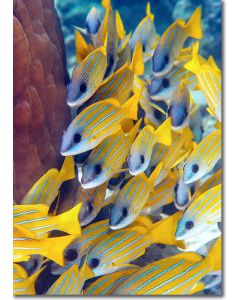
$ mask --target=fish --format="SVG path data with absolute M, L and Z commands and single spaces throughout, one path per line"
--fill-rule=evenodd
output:
M 33 233 L 35 239 L 42 239 L 47 237 L 49 232 L 55 230 L 59 230 L 70 234 L 77 235 L 81 235 L 81 227 L 79 223 L 78 217 L 82 204 L 80 203 L 68 211 L 59 215 L 55 216 L 49 216 L 48 214 L 49 210 L 48 206 L 42 204 L 26 205 L 14 205 L 13 210 L 13 216 L 14 224 L 19 225 L 31 232 L 31 235 L 29 236 L 25 234 L 26 237 L 32 237 Z
M 99 28 L 101 23 L 99 14 L 96 8 L 97 7 L 92 7 L 87 16 L 86 19 L 85 25 L 87 33 L 90 34 L 97 34 Z
M 169 118 L 155 130 L 151 125 L 146 125 L 141 131 L 134 141 L 132 145 L 128 159 L 129 172 L 133 175 L 137 175 L 145 171 L 149 164 L 155 143 L 159 143 L 165 145 L 170 146 L 172 141 L 172 128 L 171 130 L 172 125 L 171 118 Z
M 181 218 L 178 223 L 176 233 L 176 239 L 179 240 L 185 239 L 191 237 L 200 233 L 215 225 L 216 223 L 221 222 L 221 184 L 220 184 L 208 190 L 199 196 L 189 205 Z
M 25 270 L 21 265 L 14 263 L 13 266 L 13 294 L 16 295 L 36 295 L 35 287 L 35 283 L 38 277 L 45 267 L 42 268 L 30 276 L 29 277 L 27 273 Z
M 53 202 L 59 194 L 59 190 L 63 182 L 76 178 L 75 177 L 74 161 L 72 156 L 67 156 L 64 160 L 61 170 L 59 171 L 55 168 L 51 169 L 40 178 L 33 186 L 23 199 L 21 203 L 23 205 L 44 204 L 50 207 Z
M 185 128 L 181 133 L 177 133 L 172 130 L 172 142 L 171 146 L 167 146 L 160 144 L 155 145 L 148 168 L 147 167 L 146 173 L 148 176 L 152 173 L 156 166 L 158 166 L 161 164 L 162 167 L 159 167 L 160 172 L 155 182 L 157 186 L 163 179 L 167 177 L 171 169 L 176 166 L 185 159 L 192 150 L 193 144 L 192 146 L 192 141 L 193 135 L 189 128 Z
M 197 54 L 199 46 L 198 41 L 193 48 L 192 60 L 188 62 L 184 65 L 185 68 L 195 74 L 197 78 L 198 82 L 197 82 L 200 88 L 204 95 L 208 105 L 208 112 L 212 115 L 221 123 L 221 105 L 222 107 L 221 100 L 221 71 L 217 66 L 214 60 L 211 56 L 205 64 L 200 64 Z
M 205 288 L 205 285 L 199 281 L 206 275 L 213 271 L 221 270 L 221 238 L 219 238 L 206 257 L 204 258 L 199 254 L 192 252 L 181 253 L 164 259 L 153 262 L 135 272 L 131 275 L 123 282 L 119 284 L 113 292 L 113 295 L 191 295 Z
M 139 269 L 139 267 L 135 265 L 129 265 L 129 269 L 126 269 L 116 272 L 102 276 L 92 283 L 83 291 L 83 295 L 88 295 L 86 296 L 92 295 L 96 296 L 107 295 L 111 295 L 113 290 L 122 282 L 128 278 L 128 277 Z
M 204 129 L 202 117 L 201 113 L 198 109 L 191 113 L 189 121 L 189 127 L 191 130 L 194 136 L 193 140 L 196 141 L 197 144 L 200 143 L 203 137 L 204 133 Z
M 183 179 L 186 184 L 192 183 L 200 179 L 212 170 L 221 157 L 221 130 L 216 130 L 205 137 L 195 148 L 186 160 L 183 171 Z
M 70 235 L 61 237 L 48 238 L 40 239 L 34 239 L 23 236 L 19 230 L 16 234 L 16 230 L 14 231 L 13 246 L 13 261 L 16 262 L 28 261 L 31 255 L 41 255 L 46 257 L 53 261 L 62 266 L 64 265 L 64 251 L 67 247 L 70 244 L 78 237 L 74 235 Z
M 80 267 L 76 264 L 75 264 L 61 275 L 53 284 L 48 290 L 46 294 L 47 295 L 63 295 L 65 296 L 78 295 L 78 296 L 82 294 L 82 289 L 85 282 L 88 277 L 92 278 L 92 272 L 86 264 L 86 256 L 82 261 Z
M 189 204 L 192 199 L 190 187 L 186 184 L 184 182 L 181 175 L 180 175 L 178 180 L 174 188 L 174 201 L 175 207 L 179 210 L 183 210 L 187 208 Z
M 180 54 L 186 40 L 189 37 L 196 39 L 202 39 L 201 12 L 201 6 L 199 6 L 193 13 L 191 17 L 186 24 L 184 20 L 177 20 L 171 25 L 167 29 L 160 38 L 152 56 L 152 70 L 155 75 L 159 76 L 165 74 L 172 69 Z
M 121 128 L 116 134 L 110 136 L 104 140 L 93 150 L 87 160 L 83 165 L 82 170 L 81 185 L 86 189 L 93 188 L 98 186 L 109 180 L 114 174 L 118 174 L 122 171 L 122 167 L 125 162 L 130 150 L 132 144 L 138 131 L 141 121 L 140 119 L 126 136 L 124 132 Z
M 191 104 L 190 95 L 189 91 L 187 87 L 186 80 L 183 80 L 178 88 L 174 92 L 169 102 L 168 113 L 168 117 L 171 117 L 173 130 L 180 130 L 189 125 L 189 118 L 191 111 L 190 109 L 192 105 Z
M 196 75 L 191 72 L 187 70 L 182 66 L 173 66 L 173 67 L 170 71 L 163 75 L 158 77 L 154 76 L 155 75 L 151 76 L 150 83 L 147 87 L 147 90 L 152 100 L 157 101 L 167 101 L 169 102 L 173 97 L 174 92 L 178 89 L 181 84 L 182 80 L 186 80 L 186 84 L 188 89 L 191 91 L 196 89 L 197 83 L 197 79 Z
M 80 185 L 78 189 L 74 200 L 73 205 L 75 205 L 78 203 L 82 203 L 82 206 L 79 215 L 79 219 L 81 226 L 83 226 L 87 225 L 94 220 L 97 215 L 101 209 L 102 208 L 110 203 L 111 203 L 111 197 L 106 197 L 106 191 L 108 183 L 109 182 L 106 182 L 101 185 L 95 188 L 89 189 L 83 189 L 81 185 Z
M 95 92 L 101 84 L 107 67 L 107 57 L 105 45 L 101 47 L 94 50 L 90 53 L 78 64 L 74 67 L 70 84 L 68 85 L 67 98 L 67 103 L 70 107 L 74 107 L 79 106 L 80 103 L 83 103 L 89 99 Z
M 101 240 L 111 232 L 111 230 L 109 227 L 109 219 L 104 220 L 92 223 L 83 228 L 81 237 L 76 238 L 69 246 L 65 248 L 64 253 L 64 267 L 57 265 L 56 263 L 51 265 L 51 273 L 55 275 L 61 274 L 75 264 L 79 265 L 83 257 L 88 254 L 90 250 L 97 242 Z M 147 226 L 151 222 L 148 218 L 139 216 L 130 226 Z
M 125 227 L 133 222 L 140 213 L 142 209 L 146 203 L 149 197 L 150 193 L 154 191 L 155 180 L 158 176 L 159 172 L 159 166 L 154 171 L 149 178 L 143 173 L 142 173 L 131 178 L 123 188 L 119 192 L 116 196 L 110 210 L 109 225 L 112 230 L 117 230 Z
M 102 142 L 107 137 L 114 134 L 121 129 L 121 121 L 128 119 L 137 120 L 138 100 L 141 94 L 141 90 L 139 93 L 135 94 L 125 103 L 121 106 L 118 100 L 111 98 L 91 105 L 86 108 L 78 115 L 74 119 L 70 124 L 64 134 L 62 140 L 60 151 L 63 156 L 76 155 L 85 152 L 94 148 Z
M 164 179 L 161 183 L 156 186 L 154 191 L 150 193 L 150 195 L 146 203 L 141 212 L 141 214 L 153 215 L 155 213 L 153 212 L 158 212 L 160 208 L 161 208 L 165 205 L 170 204 L 174 199 L 174 190 L 177 178 L 172 174 L 169 175 L 169 176 Z
M 153 243 L 160 243 L 175 245 L 184 248 L 184 243 L 178 243 L 174 236 L 176 222 L 183 213 L 179 213 L 162 220 L 161 220 L 154 224 L 152 224 L 149 218 L 141 216 L 141 218 L 145 220 L 145 223 L 140 223 L 130 227 L 121 230 L 113 231 L 108 234 L 96 243 L 94 245 L 90 250 L 88 254 L 87 263 L 90 268 L 94 273 L 95 277 L 98 276 L 103 275 L 124 269 L 129 268 L 129 263 L 144 254 L 147 247 L 148 247 Z M 159 234 L 160 232 L 164 232 L 164 234 Z
M 134 51 L 131 63 L 129 64 L 125 63 L 122 67 L 112 74 L 105 80 L 101 84 L 97 90 L 93 95 L 93 96 L 89 98 L 87 102 L 85 102 L 82 106 L 82 102 L 77 109 L 77 114 L 78 114 L 89 105 L 110 98 L 114 98 L 118 100 L 122 104 L 124 104 L 131 94 L 134 74 L 142 74 L 144 70 L 144 67 L 142 59 L 142 50 L 141 45 L 142 44 L 138 43 Z
M 150 4 L 148 1 L 146 8 L 146 18 L 145 16 L 141 22 L 140 22 L 135 30 L 132 35 L 129 41 L 129 44 L 132 50 L 134 49 L 137 42 L 141 41 L 143 49 L 143 53 L 144 52 L 148 53 L 152 51 L 157 40 L 157 36 L 156 29 L 154 23 L 154 16 L 151 12 Z

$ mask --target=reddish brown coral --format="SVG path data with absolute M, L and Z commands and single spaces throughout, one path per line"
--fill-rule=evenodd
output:
M 13 21 L 14 29 L 14 143 L 14 199 L 18 204 L 25 194 L 39 177 L 43 175 L 49 168 L 61 166 L 62 160 L 59 152 L 59 148 L 63 131 L 66 127 L 70 119 L 70 112 L 66 104 L 66 89 L 65 84 L 66 78 L 64 46 L 58 18 L 54 8 L 54 0 L 15 0 Z

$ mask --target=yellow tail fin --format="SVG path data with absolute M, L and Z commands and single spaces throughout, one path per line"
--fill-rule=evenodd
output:
M 132 59 L 130 66 L 130 68 L 135 75 L 143 75 L 144 71 L 144 68 L 143 53 L 141 41 L 138 41 L 136 44 L 133 54 Z
M 216 242 L 209 252 L 206 258 L 205 257 L 205 261 L 211 265 L 212 271 L 218 271 L 222 269 L 222 242 L 221 235 L 217 240 Z
M 70 180 L 75 178 L 75 167 L 74 160 L 72 156 L 67 156 L 64 160 L 64 162 L 61 169 L 59 173 L 59 178 L 62 180 L 60 181 L 65 181 Z
M 128 118 L 133 119 L 133 120 L 137 120 L 138 106 L 138 102 L 142 92 L 142 90 L 141 90 L 136 93 L 126 102 L 122 105 L 122 109 L 127 119 Z
M 52 260 L 58 264 L 62 266 L 64 266 L 64 251 L 75 239 L 79 237 L 78 235 L 68 235 L 68 236 L 49 238 L 41 240 L 41 244 L 42 242 L 43 244 L 44 249 L 38 254 L 40 254 Z
M 107 12 L 111 10 L 112 9 L 111 6 L 111 0 L 102 0 L 102 5 L 106 10 Z
M 120 15 L 118 11 L 116 9 L 115 17 L 116 15 L 116 20 L 117 34 L 119 39 L 122 40 L 126 34 L 122 20 Z
M 153 241 L 153 243 L 158 243 L 170 245 L 174 245 L 183 249 L 185 248 L 184 242 L 182 241 L 178 241 L 175 239 L 175 235 L 177 224 L 182 215 L 182 212 L 177 212 L 177 213 L 157 222 L 157 223 L 153 224 L 151 229 L 150 230 L 150 234 Z
M 154 16 L 151 12 L 150 2 L 148 2 L 146 8 L 146 13 L 147 17 L 148 17 L 153 21 L 154 20 Z
M 194 12 L 186 25 L 187 33 L 188 31 L 188 36 L 197 39 L 201 39 L 202 37 L 202 32 L 201 19 L 202 9 L 200 5 Z
M 156 142 L 169 146 L 171 145 L 172 141 L 172 125 L 171 118 L 168 118 L 164 123 L 160 125 L 158 129 L 154 132 L 154 135 Z
M 193 45 L 192 52 L 192 59 L 188 62 L 185 64 L 184 63 L 184 68 L 185 68 L 191 72 L 195 74 L 197 74 L 198 73 L 200 68 L 200 64 L 198 58 L 198 52 L 199 46 L 199 42 L 197 42 Z
M 61 214 L 54 217 L 53 217 L 56 221 L 58 230 L 60 230 L 69 234 L 78 235 L 82 234 L 81 233 L 81 228 L 78 216 L 82 205 L 82 203 L 80 203 L 74 207 L 66 212 Z

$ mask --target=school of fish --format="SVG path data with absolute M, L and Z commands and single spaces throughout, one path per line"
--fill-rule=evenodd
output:
M 72 120 L 62 137 L 60 152 L 64 159 L 61 170 L 51 169 L 38 180 L 26 195 L 20 205 L 13 205 L 13 294 L 18 295 L 37 295 L 38 281 L 47 282 L 50 275 L 56 279 L 45 287 L 44 295 L 190 295 L 203 292 L 220 283 L 222 266 L 221 211 L 222 196 L 221 181 L 221 71 L 212 57 L 204 58 L 199 53 L 203 31 L 201 23 L 201 7 L 196 7 L 188 21 L 177 20 L 161 34 L 156 32 L 154 15 L 151 11 L 150 3 L 146 3 L 146 14 L 133 32 L 127 33 L 119 12 L 113 9 L 110 0 L 103 0 L 102 5 L 105 11 L 103 18 L 94 6 L 88 14 L 84 28 L 76 27 L 76 64 L 69 83 L 66 102 L 71 108 Z M 58 209 L 62 183 L 78 178 L 79 185 L 70 209 L 59 214 Z M 140 267 L 136 261 L 153 243 L 176 249 L 174 253 Z M 106 219 L 95 220 L 101 210 L 108 207 Z

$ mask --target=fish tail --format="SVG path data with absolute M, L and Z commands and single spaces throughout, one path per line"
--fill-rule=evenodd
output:
M 182 212 L 178 212 L 168 217 L 153 224 L 149 232 L 150 235 L 152 239 L 153 243 L 157 243 L 170 245 L 174 245 L 184 249 L 185 247 L 184 242 L 182 241 L 177 241 L 175 238 L 175 234 L 177 226 L 177 224 L 182 215 Z
M 139 128 L 142 121 L 142 119 L 140 119 L 134 126 L 129 133 L 128 136 L 130 143 L 131 143 L 133 142 L 135 138 Z
M 72 156 L 67 156 L 64 160 L 64 162 L 60 171 L 58 177 L 62 182 L 70 180 L 75 178 L 75 167 L 74 160 Z
M 198 58 L 199 42 L 197 42 L 193 45 L 192 52 L 192 59 L 188 62 L 185 64 L 184 63 L 184 68 L 195 74 L 197 74 L 200 68 L 200 64 Z
M 197 39 L 201 39 L 202 37 L 202 32 L 201 19 L 202 9 L 200 5 L 194 12 L 186 25 L 187 32 L 189 37 L 191 37 Z
M 163 164 L 164 163 L 160 162 L 152 173 L 148 179 L 148 181 L 151 187 L 154 187 L 155 186 L 155 182 L 159 175 L 161 170 L 162 170 L 163 166 Z
M 111 0 L 102 0 L 102 5 L 105 9 L 106 11 L 110 11 L 111 9 Z
M 82 204 L 83 203 L 79 203 L 79 204 L 75 206 L 71 209 L 61 214 L 54 217 L 54 223 L 56 219 L 56 221 L 58 229 L 69 234 L 77 235 L 81 234 L 81 228 L 79 220 L 79 214 Z
M 70 235 L 66 236 L 58 237 L 44 239 L 40 241 L 43 243 L 44 250 L 39 253 L 40 254 L 52 260 L 61 266 L 64 266 L 64 251 L 75 239 L 79 237 L 80 236 L 74 235 Z
M 212 271 L 217 271 L 221 270 L 222 266 L 222 240 L 220 236 L 214 245 L 209 252 L 205 260 L 208 263 L 206 264 L 210 264 Z
M 122 40 L 126 34 L 122 20 L 120 15 L 118 11 L 116 9 L 115 17 L 116 15 L 116 21 L 117 33 L 120 40 Z
M 154 133 L 154 136 L 157 143 L 160 143 L 165 145 L 170 146 L 172 142 L 172 125 L 171 118 L 167 118 L 167 120 L 161 125 L 158 128 Z
M 123 104 L 122 108 L 127 119 L 128 118 L 133 119 L 133 120 L 137 120 L 138 106 L 138 102 L 142 92 L 142 90 L 140 90 L 131 97 L 127 102 Z
M 144 68 L 143 53 L 141 41 L 138 41 L 136 44 L 133 54 L 132 59 L 130 66 L 130 70 L 136 75 L 143 75 L 144 71 Z
M 151 12 L 150 2 L 148 2 L 146 8 L 146 13 L 147 17 L 148 17 L 153 21 L 154 20 L 154 16 Z

